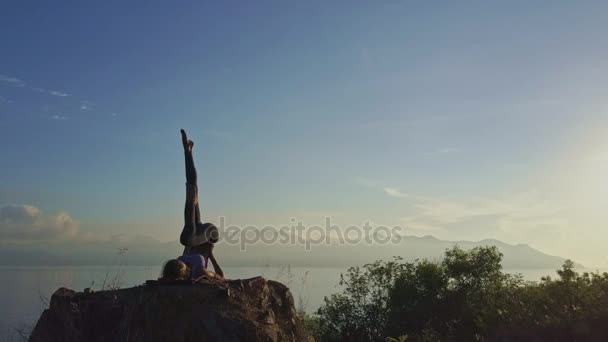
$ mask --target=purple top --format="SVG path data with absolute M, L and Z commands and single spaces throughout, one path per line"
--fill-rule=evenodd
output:
M 183 255 L 177 258 L 179 260 L 185 263 L 189 267 L 190 271 L 190 275 L 191 279 L 197 278 L 203 275 L 203 271 L 207 269 L 207 259 L 202 256 L 203 255 L 197 254 L 191 254 L 189 255 Z

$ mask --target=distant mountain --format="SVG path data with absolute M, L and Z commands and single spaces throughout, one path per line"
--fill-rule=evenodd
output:
M 560 257 L 549 255 L 524 244 L 512 245 L 497 240 L 467 241 L 452 241 L 440 240 L 431 236 L 420 237 L 404 236 L 400 243 L 392 245 L 324 245 L 312 246 L 311 251 L 305 251 L 303 246 L 265 246 L 259 245 L 249 246 L 245 252 L 240 252 L 231 246 L 233 253 L 221 253 L 225 260 L 239 264 L 244 260 L 248 263 L 260 265 L 290 264 L 295 266 L 342 267 L 365 264 L 379 259 L 390 260 L 396 255 L 410 261 L 417 259 L 442 260 L 445 250 L 457 245 L 465 250 L 480 246 L 496 246 L 503 255 L 503 267 L 511 269 L 548 268 L 560 268 L 565 259 Z M 223 247 L 217 246 L 218 251 Z
M 497 240 L 467 241 L 448 241 L 429 236 L 422 237 L 404 236 L 399 243 L 390 245 L 312 245 L 310 251 L 306 251 L 303 245 L 265 245 L 259 244 L 247 246 L 246 251 L 241 251 L 238 246 L 219 244 L 215 250 L 219 261 L 225 266 L 253 266 L 284 265 L 318 267 L 345 267 L 364 264 L 380 259 L 391 260 L 395 255 L 410 261 L 417 259 L 441 260 L 445 250 L 457 245 L 464 249 L 469 249 L 479 246 L 496 246 L 503 254 L 503 267 L 508 269 L 559 268 L 566 259 L 549 255 L 524 244 L 512 245 Z M 80 265 L 115 265 L 121 257 L 130 265 L 160 265 L 165 261 L 181 254 L 183 247 L 177 242 L 161 242 L 149 237 L 138 236 L 131 238 L 114 238 L 103 241 L 71 243 L 67 242 L 23 245 L 4 245 L 0 247 L 0 265 L 24 266 Z M 127 249 L 122 257 L 118 255 L 121 248 Z

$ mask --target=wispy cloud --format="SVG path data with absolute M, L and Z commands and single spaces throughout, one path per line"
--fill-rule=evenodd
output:
M 397 189 L 389 187 L 386 187 L 382 190 L 389 196 L 399 198 L 407 198 L 410 197 L 406 194 Z
M 51 90 L 46 89 L 37 87 L 30 88 L 38 92 L 54 96 L 62 97 L 66 97 L 72 95 L 67 93 L 59 91 Z
M 0 73 L 0 82 L 2 82 L 11 86 L 18 87 L 23 87 L 27 84 L 25 82 L 15 77 L 5 75 L 1 75 Z
M 436 153 L 443 154 L 448 154 L 455 153 L 460 151 L 460 149 L 455 147 L 444 147 L 436 150 Z
M 418 195 L 406 193 L 396 188 L 392 187 L 384 187 L 383 190 L 385 194 L 391 197 L 393 197 L 403 199 L 408 199 L 422 201 L 431 201 L 433 200 L 426 197 Z
M 447 147 L 443 147 L 427 150 L 423 152 L 424 155 L 432 157 L 439 156 L 444 156 L 456 154 L 462 151 L 461 150 L 461 149 L 457 147 L 453 147 L 445 146 Z
M 464 198 L 448 200 L 441 198 L 426 197 L 406 194 L 394 188 L 385 188 L 385 193 L 389 196 L 402 199 L 407 199 L 407 205 L 413 210 L 412 214 L 401 219 L 408 227 L 419 230 L 432 231 L 446 231 L 459 232 L 470 230 L 496 237 L 506 237 L 518 240 L 529 240 L 532 233 L 539 232 L 558 231 L 567 227 L 568 223 L 563 214 L 565 207 L 558 202 L 542 198 L 537 192 L 530 191 L 509 195 L 504 195 L 491 198 Z
M 97 105 L 93 102 L 79 98 L 67 92 L 63 91 L 45 88 L 31 85 L 23 80 L 16 77 L 0 74 L 0 86 L 5 85 L 16 87 L 22 87 L 26 90 L 61 98 L 71 97 L 71 103 L 76 104 L 72 108 L 77 107 L 81 111 L 91 111 L 97 109 Z M 67 116 L 57 114 L 50 116 L 53 120 L 68 120 Z M 227 136 L 218 132 L 208 132 L 217 137 L 227 138 Z M 0 96 L 0 103 L 11 103 L 14 102 L 1 96 Z M 119 115 L 115 112 L 110 112 L 109 114 L 105 113 L 116 120 Z M 47 114 L 50 110 L 49 105 L 45 105 L 43 109 Z
M 58 91 L 54 91 L 50 90 L 52 91 L 48 91 L 49 94 L 55 96 L 63 97 L 70 96 L 70 94 Z
M 80 110 L 86 111 L 91 110 L 92 104 L 91 102 L 87 101 L 82 101 L 80 105 Z
M 525 241 L 529 242 L 540 236 L 545 236 L 551 232 L 555 235 L 568 229 L 568 223 L 565 204 L 553 198 L 545 198 L 538 191 L 528 190 L 522 192 L 509 194 L 498 194 L 492 197 L 476 197 L 470 196 L 451 198 L 445 198 L 434 196 L 424 196 L 403 191 L 396 187 L 387 186 L 383 187 L 375 183 L 364 183 L 358 182 L 359 185 L 379 189 L 384 195 L 402 202 L 403 208 L 408 214 L 397 219 L 409 229 L 424 233 L 435 232 L 444 238 L 473 238 L 477 236 L 500 238 L 515 241 Z
M 26 87 L 32 90 L 49 95 L 61 97 L 65 97 L 70 96 L 70 94 L 62 91 L 52 90 L 47 89 L 38 87 L 30 86 L 24 81 L 16 77 L 0 74 L 0 82 L 10 86 L 17 87 Z

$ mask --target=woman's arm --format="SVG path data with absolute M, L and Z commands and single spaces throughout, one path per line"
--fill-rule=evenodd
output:
M 199 282 L 204 279 L 207 280 L 220 282 L 225 280 L 216 273 L 209 271 L 207 271 L 205 270 L 203 275 L 200 276 L 192 280 L 195 283 Z

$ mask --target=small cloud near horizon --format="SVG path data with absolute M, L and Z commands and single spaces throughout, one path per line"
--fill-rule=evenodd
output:
M 67 213 L 63 211 L 50 215 L 44 214 L 39 208 L 29 205 L 17 205 L 11 204 L 0 208 L 0 239 L 5 240 L 32 241 L 49 240 L 63 240 L 76 238 L 79 234 L 79 223 Z
M 395 188 L 387 187 L 386 187 L 382 190 L 389 196 L 399 198 L 409 198 L 410 196 L 408 194 L 404 193 L 399 190 Z
M 493 238 L 512 243 L 519 243 L 523 242 L 541 244 L 547 241 L 547 236 L 558 236 L 568 231 L 569 221 L 565 215 L 565 206 L 558 200 L 544 197 L 538 191 L 530 189 L 522 192 L 509 194 L 498 194 L 492 197 L 463 197 L 450 199 L 433 196 L 423 196 L 404 192 L 396 187 L 385 187 L 377 186 L 386 196 L 402 200 L 405 207 L 411 214 L 399 217 L 399 222 L 403 223 L 409 229 L 416 232 L 430 232 L 437 233 L 439 238 L 450 239 L 459 239 L 474 235 L 486 238 Z

